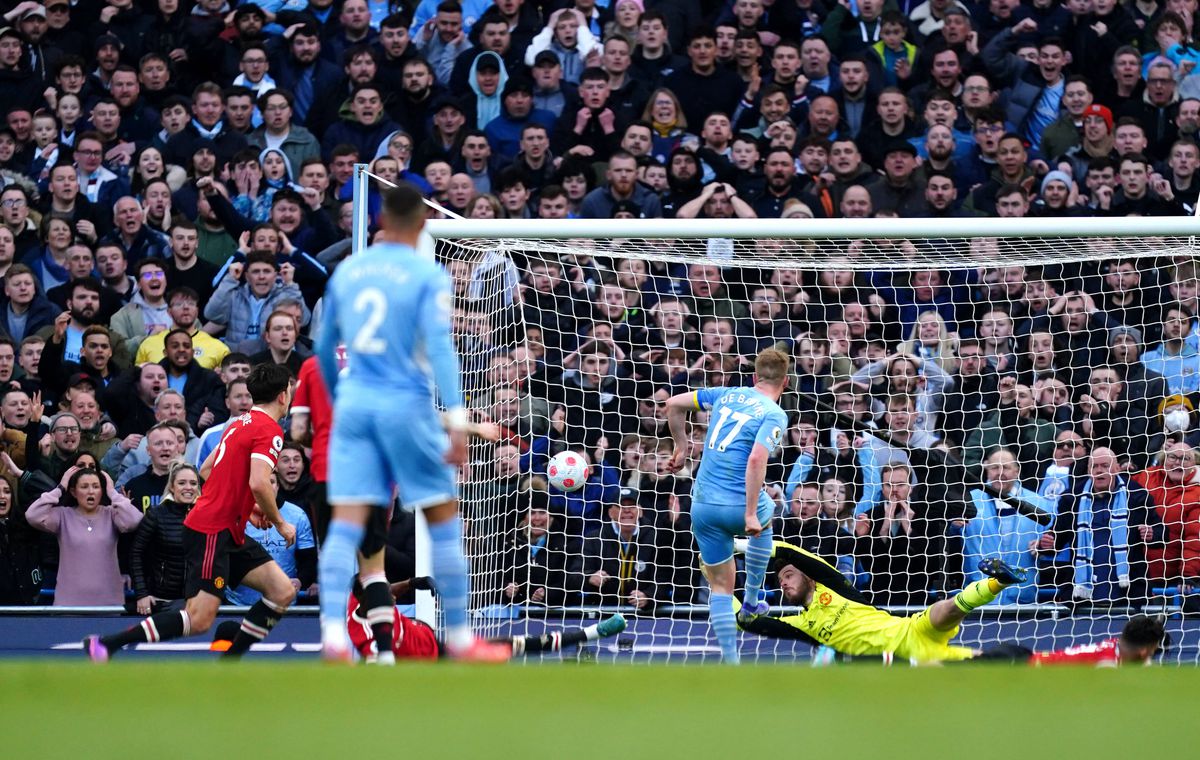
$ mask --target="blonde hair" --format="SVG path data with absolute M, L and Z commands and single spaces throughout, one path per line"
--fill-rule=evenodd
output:
M 162 497 L 165 501 L 167 499 L 174 500 L 172 490 L 176 478 L 180 472 L 187 471 L 193 472 L 197 477 L 198 482 L 200 478 L 199 470 L 194 466 L 182 460 L 173 461 L 168 469 L 166 485 Z
M 919 338 L 919 332 L 922 319 L 931 316 L 937 323 L 939 328 L 937 349 L 935 355 L 930 357 L 942 369 L 949 373 L 953 373 L 956 369 L 957 338 L 948 332 L 944 318 L 935 310 L 928 310 L 919 313 L 913 323 L 906 340 L 899 345 L 897 353 L 910 354 L 917 357 L 923 356 L 923 348 Z
M 788 375 L 790 363 L 787 355 L 778 349 L 768 348 L 759 353 L 754 362 L 755 373 L 758 381 L 777 386 L 782 385 Z

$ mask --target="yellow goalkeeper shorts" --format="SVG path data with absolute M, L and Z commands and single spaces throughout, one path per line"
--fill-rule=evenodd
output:
M 923 663 L 930 662 L 969 660 L 974 653 L 971 648 L 959 646 L 952 646 L 948 643 L 960 632 L 958 625 L 948 631 L 939 631 L 931 623 L 929 616 L 930 608 L 906 618 L 903 633 L 899 638 L 894 652 L 896 656 Z

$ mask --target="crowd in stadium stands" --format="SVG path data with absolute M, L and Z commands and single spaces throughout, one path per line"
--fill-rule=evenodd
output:
M 182 596 L 181 521 L 202 486 L 193 467 L 216 447 L 223 424 L 251 407 L 244 378 L 256 363 L 280 362 L 297 372 L 312 350 L 309 326 L 331 272 L 349 251 L 353 164 L 363 161 L 381 179 L 410 181 L 443 207 L 468 218 L 796 218 L 1191 215 L 1200 196 L 1198 0 L 557 0 L 43 0 L 0 0 L 0 558 L 0 604 L 31 604 L 53 588 L 56 604 L 126 604 L 144 614 Z M 990 241 L 995 268 L 877 272 L 753 267 L 747 255 L 807 253 L 808 243 L 714 241 L 689 264 L 578 254 L 447 261 L 458 295 L 454 319 L 473 413 L 502 427 L 503 435 L 467 473 L 464 489 L 480 599 L 495 604 L 623 603 L 642 609 L 704 599 L 688 518 L 690 470 L 670 475 L 664 399 L 691 386 L 744 384 L 755 353 L 779 345 L 795 357 L 786 445 L 768 472 L 778 535 L 826 556 L 882 604 L 919 604 L 971 577 L 977 557 L 994 556 L 1037 572 L 1003 600 L 1129 602 L 1200 583 L 1200 278 L 1195 259 L 1121 259 L 1036 267 L 1004 266 L 1006 247 Z M 303 591 L 316 592 L 310 460 L 304 446 L 286 445 L 277 484 L 302 540 L 291 549 L 260 535 Z M 547 457 L 569 447 L 594 463 L 586 487 L 567 495 L 542 490 Z M 412 573 L 412 520 L 398 513 L 387 563 L 396 580 Z M 842 254 L 917 260 L 913 243 L 857 240 Z M 705 440 L 704 417 L 690 432 L 694 468 Z

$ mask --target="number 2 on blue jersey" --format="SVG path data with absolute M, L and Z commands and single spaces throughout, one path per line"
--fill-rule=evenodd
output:
M 378 288 L 370 287 L 361 291 L 354 300 L 353 307 L 356 313 L 370 312 L 355 335 L 351 345 L 354 351 L 364 354 L 383 354 L 387 349 L 386 340 L 377 336 L 378 330 L 386 320 L 388 303 L 385 294 Z

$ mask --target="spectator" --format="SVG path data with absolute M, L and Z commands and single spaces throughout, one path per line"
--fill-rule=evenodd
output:
M 1170 436 L 1163 445 L 1156 464 L 1134 475 L 1132 479 L 1149 492 L 1165 530 L 1165 548 L 1150 547 L 1146 554 L 1149 565 L 1149 576 L 1172 585 L 1183 583 L 1191 584 L 1193 579 L 1200 577 L 1200 469 L 1197 465 L 1195 449 Z
M 253 403 L 244 379 L 234 379 L 228 381 L 225 386 L 224 406 L 227 417 L 225 421 L 218 422 L 208 427 L 200 437 L 196 447 L 194 457 L 189 460 L 198 466 L 203 463 L 208 456 L 218 445 L 228 425 L 228 420 L 236 419 L 251 410 Z
M 576 574 L 575 564 L 581 548 L 558 530 L 557 523 L 548 510 L 544 492 L 533 491 L 534 500 L 505 547 L 503 582 L 498 601 L 503 604 L 530 604 L 554 607 L 562 605 L 568 598 L 567 576 Z
M 1042 468 L 1051 460 L 1054 452 L 1056 429 L 1053 423 L 1038 417 L 1036 401 L 1029 386 L 1019 384 L 1011 374 L 1000 378 L 998 385 L 998 406 L 982 420 L 980 426 L 966 433 L 962 456 L 967 467 L 969 481 L 976 482 L 982 479 L 988 453 L 1001 448 L 1015 453 L 1019 468 L 1019 476 L 1022 483 L 1033 484 Z
M 205 310 L 204 317 L 224 329 L 223 340 L 226 345 L 236 345 L 240 342 L 259 335 L 261 314 L 270 313 L 282 299 L 301 299 L 300 288 L 294 283 L 295 267 L 288 262 L 277 267 L 274 254 L 263 251 L 254 251 L 249 254 L 244 265 L 237 263 L 231 264 Z M 310 314 L 305 306 L 301 322 L 307 324 Z M 239 282 L 244 268 L 246 278 L 245 285 Z
M 0 604 L 25 606 L 35 602 L 42 579 L 38 541 L 21 514 L 15 490 L 7 478 L 0 478 Z M 12 474 L 12 468 L 6 468 L 8 473 Z
M 168 163 L 185 165 L 202 141 L 210 141 L 218 162 L 223 166 L 240 150 L 247 146 L 245 135 L 232 129 L 224 119 L 225 99 L 221 87 L 213 82 L 206 82 L 197 86 L 192 93 L 192 121 L 167 141 L 164 156 Z
M 869 588 L 875 605 L 925 605 L 935 581 L 933 572 L 939 562 L 938 552 L 945 529 L 945 521 L 938 518 L 932 501 L 923 484 L 913 485 L 913 469 L 906 464 L 892 463 L 882 468 L 880 498 L 856 525 L 859 538 L 855 552 L 870 576 Z
M 9 269 L 4 279 L 4 292 L 8 302 L 5 308 L 5 327 L 8 335 L 19 342 L 53 324 L 60 311 L 47 299 L 39 293 L 33 272 L 24 264 L 14 264 Z
M 581 209 L 581 216 L 588 218 L 612 218 L 613 208 L 619 201 L 630 201 L 636 205 L 643 217 L 658 217 L 662 216 L 660 202 L 653 193 L 636 182 L 637 166 L 636 158 L 623 151 L 619 150 L 612 154 L 606 175 L 607 186 L 593 190 L 585 197 Z
M 657 595 L 654 580 L 656 571 L 655 552 L 655 528 L 642 520 L 642 510 L 638 503 L 638 493 L 630 489 L 621 489 L 618 502 L 608 507 L 608 519 L 598 535 L 584 539 L 581 578 L 585 604 L 625 604 L 640 610 L 651 607 Z
M 58 486 L 47 492 L 30 506 L 25 515 L 33 528 L 57 535 L 60 557 L 54 600 L 55 606 L 124 605 L 124 584 L 117 558 L 118 533 L 134 532 L 143 517 L 114 486 L 107 474 L 88 468 L 72 469 L 65 473 Z
M 145 363 L 162 361 L 166 355 L 166 338 L 170 331 L 177 329 L 184 330 L 192 339 L 192 351 L 196 362 L 205 369 L 215 370 L 229 352 L 229 348 L 201 329 L 198 322 L 199 310 L 197 293 L 184 285 L 169 291 L 166 298 L 168 305 L 167 313 L 170 319 L 169 327 L 145 338 L 139 345 L 134 364 L 140 365 Z
M 255 515 L 246 526 L 246 533 L 260 543 L 280 566 L 297 592 L 314 593 L 317 574 L 317 547 L 311 523 L 304 509 L 291 502 L 280 500 L 279 507 L 286 521 L 296 527 L 295 541 L 289 544 L 273 525 L 268 524 L 264 527 L 255 524 Z M 229 590 L 230 601 L 242 605 L 253 604 L 262 596 L 256 590 L 240 586 Z M 278 475 L 272 472 L 271 479 L 278 490 Z
M 1107 603 L 1129 602 L 1135 604 L 1144 603 L 1149 597 L 1146 558 L 1146 547 L 1162 545 L 1164 536 L 1163 527 L 1150 496 L 1144 488 L 1121 474 L 1117 456 L 1110 448 L 1098 447 L 1092 451 L 1088 466 L 1088 476 L 1077 491 L 1060 500 L 1053 528 L 1038 540 L 1038 552 L 1051 553 L 1069 550 L 1071 565 L 1054 567 L 1053 576 L 1059 600 Z
M 976 568 L 979 561 L 989 557 L 999 557 L 1012 566 L 1032 571 L 1036 564 L 1034 551 L 1041 536 L 1040 524 L 1015 507 L 1013 502 L 1018 501 L 1053 515 L 1053 508 L 1032 491 L 1019 484 L 1019 462 L 1012 452 L 1005 449 L 995 449 L 984 461 L 984 486 L 970 491 L 975 515 L 967 522 L 963 536 L 963 572 L 969 582 L 983 577 Z M 1029 582 L 1007 587 L 997 598 L 1003 603 L 1031 603 L 1036 601 L 1036 587 L 1032 574 Z
M 250 356 L 251 362 L 255 365 L 266 362 L 270 362 L 287 366 L 297 376 L 301 365 L 307 357 L 312 355 L 311 351 L 300 346 L 297 341 L 299 329 L 297 318 L 293 314 L 277 309 L 269 315 L 264 323 L 263 338 L 267 347 L 261 352 Z
M 131 358 L 137 356 L 141 342 L 147 337 L 165 331 L 170 323 L 167 300 L 164 296 L 167 288 L 167 272 L 160 258 L 147 258 L 138 262 L 134 273 L 138 283 L 137 292 L 130 302 L 114 315 L 112 322 L 112 330 L 119 343 L 119 349 L 122 356 Z M 68 348 L 67 357 L 71 356 Z M 68 347 L 70 335 L 68 330 Z
M 1187 395 L 1200 392 L 1200 322 L 1181 305 L 1173 304 L 1165 306 L 1162 330 L 1163 342 L 1142 357 L 1142 363 L 1148 371 L 1156 372 L 1165 378 L 1170 393 Z
M 191 465 L 176 461 L 170 467 L 167 477 L 167 485 L 161 500 L 146 511 L 134 537 L 129 562 L 137 614 L 146 615 L 169 608 L 185 598 L 184 575 L 186 557 L 183 536 L 183 521 L 200 494 L 200 480 L 198 470 Z

